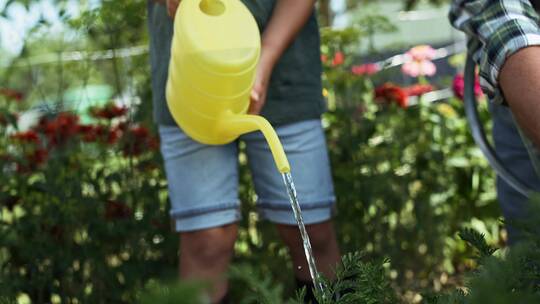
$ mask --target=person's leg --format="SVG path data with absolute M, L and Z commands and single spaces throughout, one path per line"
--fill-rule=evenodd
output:
M 318 270 L 330 279 L 334 278 L 334 269 L 341 260 L 331 219 L 334 208 L 335 199 L 325 137 L 320 120 L 310 120 L 277 127 L 276 130 L 283 145 L 291 166 L 291 173 L 294 179 L 302 214 L 310 239 L 315 257 Z M 268 145 L 260 133 L 252 133 L 243 137 L 247 145 L 248 162 L 252 173 L 256 192 L 258 196 L 258 207 L 262 217 L 276 223 L 280 235 L 285 243 L 289 247 L 295 270 L 295 274 L 298 280 L 306 282 L 311 280 L 298 228 L 292 210 L 287 192 L 281 176 L 275 166 Z
M 514 124 L 509 108 L 501 105 L 490 104 L 490 110 L 492 115 L 493 125 L 493 136 L 495 144 L 495 149 L 497 154 L 503 163 L 519 180 L 532 189 L 540 192 L 540 177 L 537 176 L 526 149 Z M 518 192 L 502 179 L 497 176 L 497 191 L 499 203 L 506 222 L 510 222 L 524 218 L 527 214 L 528 198 Z M 508 238 L 509 244 L 513 244 L 520 240 L 520 234 L 518 230 L 510 224 L 507 223 Z
M 339 262 L 340 258 L 339 250 L 331 220 L 322 223 L 307 225 L 306 227 L 309 237 L 317 267 L 318 272 L 322 273 L 327 279 L 332 280 L 335 278 L 335 268 Z M 277 229 L 282 239 L 287 246 L 289 250 L 293 264 L 297 287 L 299 289 L 305 287 L 306 291 L 305 302 L 315 304 L 317 303 L 314 295 L 314 290 L 315 286 L 310 274 L 305 253 L 302 242 L 301 236 L 297 225 L 287 225 L 277 224 Z
M 181 279 L 190 280 L 188 279 L 201 280 L 211 283 L 212 287 L 211 297 L 212 303 L 218 303 L 227 293 L 228 286 L 225 274 L 228 268 L 233 253 L 233 249 L 237 234 L 237 224 L 231 224 L 225 226 L 189 232 L 184 232 L 180 233 L 180 275 Z
M 238 194 L 237 161 L 237 148 L 235 143 L 222 146 L 209 146 L 200 144 L 187 137 L 178 127 L 160 126 L 161 148 L 166 170 L 171 206 L 171 216 L 174 222 L 175 230 L 180 233 L 180 279 L 201 280 L 210 282 L 212 286 L 209 293 L 213 303 L 218 303 L 227 292 L 227 284 L 225 274 L 232 255 L 237 232 L 237 227 L 236 223 L 240 218 Z
M 340 260 L 340 256 L 334 229 L 331 220 L 324 222 L 305 226 L 308 233 L 315 258 L 318 271 L 322 273 L 326 278 L 332 280 L 335 276 L 335 268 Z M 312 280 L 310 274 L 298 226 L 294 225 L 286 225 L 278 224 L 277 227 L 279 234 L 289 249 L 294 266 L 295 275 L 298 280 L 304 282 L 308 282 Z

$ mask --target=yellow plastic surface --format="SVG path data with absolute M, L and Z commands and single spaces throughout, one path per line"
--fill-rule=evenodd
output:
M 182 0 L 176 13 L 169 71 L 166 93 L 168 106 L 173 117 L 187 135 L 204 144 L 217 145 L 230 143 L 242 134 L 258 130 L 262 132 L 268 142 L 279 171 L 283 173 L 290 171 L 290 167 L 278 137 L 268 122 L 260 116 L 246 115 L 249 104 L 249 98 L 260 54 L 260 35 L 256 22 L 251 14 L 240 0 Z
M 290 172 L 290 165 L 277 135 L 275 131 L 267 120 L 258 115 L 234 115 L 226 112 L 219 121 L 219 129 L 225 136 L 228 134 L 241 132 L 241 134 L 259 130 L 262 132 L 268 143 L 278 170 L 282 173 Z

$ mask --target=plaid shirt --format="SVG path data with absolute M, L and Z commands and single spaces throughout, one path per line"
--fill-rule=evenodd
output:
M 500 70 L 508 57 L 523 48 L 534 45 L 540 45 L 540 37 L 539 16 L 528 0 L 454 0 L 449 14 L 449 18 L 454 27 L 466 33 L 468 38 L 468 49 L 476 63 L 480 65 L 480 81 L 484 91 L 492 101 L 501 103 L 505 101 L 498 85 L 498 78 Z

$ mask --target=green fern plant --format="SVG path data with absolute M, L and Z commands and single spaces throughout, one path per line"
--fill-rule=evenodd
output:
M 528 216 L 526 220 L 514 221 L 511 224 L 520 230 L 521 234 L 520 242 L 498 255 L 493 254 L 498 250 L 487 244 L 483 235 L 472 229 L 464 229 L 458 234 L 461 238 L 476 249 L 477 253 L 476 259 L 479 267 L 468 276 L 466 285 L 464 289 L 459 289 L 450 294 L 434 295 L 426 295 L 424 303 L 431 304 L 479 304 L 488 303 L 492 304 L 521 303 L 540 303 L 540 237 L 538 233 L 538 223 L 540 223 L 540 205 L 538 197 L 532 199 Z
M 458 234 L 461 239 L 465 241 L 476 249 L 478 253 L 477 260 L 481 261 L 486 258 L 492 256 L 498 249 L 487 244 L 485 237 L 485 235 L 473 229 L 469 228 L 465 228 L 460 230 L 459 234 Z

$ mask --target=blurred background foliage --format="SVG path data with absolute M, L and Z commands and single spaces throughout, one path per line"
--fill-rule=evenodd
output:
M 164 293 L 157 285 L 174 277 L 177 267 L 177 239 L 168 225 L 166 185 L 159 155 L 155 149 L 133 154 L 135 144 L 155 137 L 151 118 L 149 65 L 144 47 L 147 43 L 145 11 L 146 1 L 137 0 L 93 1 L 48 1 L 50 9 L 40 9 L 43 1 L 10 1 L 0 1 L 2 27 L 21 24 L 15 20 L 25 12 L 37 11 L 37 22 L 24 26 L 25 36 L 19 48 L 0 44 L 0 87 L 20 92 L 20 98 L 1 96 L 0 187 L 0 293 L 9 298 L 30 299 L 35 303 L 135 303 L 145 287 Z M 467 258 L 472 252 L 456 235 L 461 227 L 473 227 L 486 235 L 489 244 L 504 245 L 504 234 L 495 197 L 493 174 L 469 136 L 461 101 L 451 95 L 433 102 L 422 96 L 406 96 L 407 107 L 399 106 L 393 97 L 382 102 L 375 91 L 389 79 L 401 81 L 401 85 L 432 84 L 433 90 L 449 88 L 462 60 L 454 56 L 452 69 L 440 72 L 436 77 L 420 79 L 404 76 L 398 68 L 385 69 L 376 73 L 355 73 L 352 69 L 371 60 L 370 55 L 385 56 L 388 50 L 380 49 L 376 40 L 379 36 L 400 31 L 396 21 L 377 10 L 382 1 L 345 1 L 338 12 L 330 1 L 319 1 L 321 25 L 333 25 L 340 14 L 349 14 L 347 26 L 322 29 L 322 52 L 325 58 L 323 79 L 330 110 L 322 119 L 327 133 L 337 197 L 336 228 L 343 253 L 362 252 L 363 261 L 391 261 L 379 264 L 400 302 L 412 303 L 422 301 L 421 292 L 451 289 L 462 284 L 462 274 L 477 264 Z M 233 278 L 232 292 L 235 299 L 249 299 L 255 290 L 268 291 L 268 297 L 289 298 L 294 294 L 291 262 L 272 225 L 260 220 L 254 210 L 255 195 L 245 161 L 241 155 L 241 193 L 243 218 L 235 251 Z M 39 143 L 13 138 L 13 121 L 18 117 L 20 122 L 30 111 L 59 124 L 58 113 L 71 113 L 83 117 L 89 109 L 82 104 L 94 104 L 102 108 L 113 103 L 129 110 L 109 119 L 94 117 L 87 122 L 78 117 L 72 123 L 81 133 L 67 135 L 66 142 L 49 149 L 45 159 L 23 175 L 16 169 L 37 160 L 31 157 L 52 140 L 43 125 L 29 129 L 38 135 Z M 443 5 L 445 1 L 388 1 L 407 10 L 418 6 Z M 110 91 L 98 93 L 89 89 L 93 85 L 106 85 Z M 489 119 L 486 103 L 480 103 L 480 111 L 486 123 Z M 86 142 L 89 130 L 99 130 L 97 140 Z M 245 285 L 251 275 L 260 279 Z M 110 136 L 119 136 L 111 143 Z
M 331 5 L 333 0 L 319 0 L 320 19 L 322 25 L 327 26 L 332 24 L 335 14 L 332 10 Z M 375 3 L 384 1 L 368 0 L 344 0 L 344 10 L 350 11 L 360 9 L 367 4 Z M 402 6 L 404 10 L 411 10 L 415 8 L 423 0 L 402 0 Z M 448 0 L 429 0 L 428 3 L 435 5 L 440 5 L 444 3 L 449 2 Z

